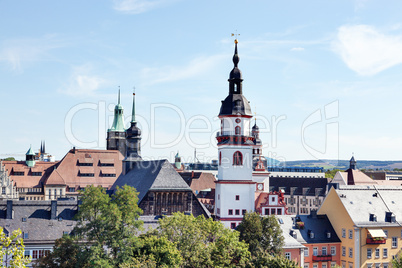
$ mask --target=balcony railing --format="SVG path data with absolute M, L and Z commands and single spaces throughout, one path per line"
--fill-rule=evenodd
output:
M 367 238 L 366 240 L 366 244 L 385 244 L 386 242 L 386 238 Z
M 332 255 L 318 255 L 314 256 L 313 254 L 313 262 L 323 262 L 332 261 Z

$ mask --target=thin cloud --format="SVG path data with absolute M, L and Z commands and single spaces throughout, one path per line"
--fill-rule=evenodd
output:
M 114 9 L 120 12 L 131 14 L 138 14 L 142 13 L 168 5 L 178 1 L 179 0 L 115 0 L 114 3 Z
M 306 50 L 302 47 L 293 47 L 293 49 L 292 47 L 290 51 L 302 51 Z
M 205 74 L 210 71 L 223 61 L 227 59 L 227 55 L 216 55 L 214 56 L 206 57 L 202 57 L 194 59 L 185 66 L 167 66 L 160 68 L 145 68 L 142 70 L 141 75 L 144 81 L 147 81 L 147 84 L 156 84 L 160 83 L 176 81 L 193 78 L 199 77 Z
M 71 96 L 83 96 L 94 95 L 97 90 L 106 84 L 106 80 L 99 76 L 91 74 L 92 72 L 92 67 L 89 63 L 84 65 L 73 67 L 72 73 L 69 80 L 63 88 L 58 91 L 62 93 Z
M 337 36 L 332 45 L 333 51 L 340 55 L 342 59 L 349 68 L 361 75 L 373 75 L 378 73 L 398 64 L 402 63 L 402 35 L 391 35 L 379 32 L 378 30 L 371 26 L 367 25 L 346 25 L 339 28 Z
M 51 57 L 48 52 L 53 49 L 58 48 L 65 46 L 65 44 L 63 41 L 59 40 L 53 35 L 49 35 L 39 38 L 28 38 L 12 39 L 4 41 L 0 46 L 0 62 L 4 62 L 8 63 L 13 71 L 19 72 L 23 72 L 24 67 L 27 63 L 32 62 L 51 59 Z

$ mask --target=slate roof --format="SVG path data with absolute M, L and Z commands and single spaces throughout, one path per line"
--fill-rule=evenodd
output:
M 149 190 L 160 191 L 172 190 L 173 191 L 192 191 L 188 185 L 176 171 L 169 162 L 168 160 L 153 160 L 149 161 L 139 161 L 135 162 L 133 169 L 129 171 L 129 173 L 122 175 L 116 180 L 111 189 L 115 190 L 117 186 L 122 187 L 125 185 L 133 186 L 139 193 L 139 203 L 141 201 Z
M 326 215 L 314 215 L 316 216 L 308 215 L 277 215 L 278 219 L 282 219 L 283 224 L 279 223 L 284 235 L 286 234 L 290 235 L 295 234 L 296 240 L 302 244 L 329 243 L 339 243 L 341 242 L 339 238 L 333 228 L 329 220 Z M 303 222 L 304 222 L 304 229 L 297 229 L 294 224 L 295 218 Z M 310 236 L 310 232 L 315 233 L 313 238 Z M 331 234 L 329 238 L 327 235 L 328 231 Z
M 341 201 L 355 225 L 360 227 L 381 226 L 402 226 L 402 187 L 394 186 L 383 186 L 372 185 L 368 186 L 339 186 L 339 189 L 335 190 Z M 395 216 L 397 222 L 390 222 L 386 221 L 386 212 L 392 212 Z M 370 214 L 374 214 L 377 218 L 377 221 L 370 221 Z
M 239 114 L 241 115 L 252 116 L 251 108 L 248 100 L 241 94 L 229 94 L 226 98 L 222 103 L 220 111 L 219 116 L 230 115 L 235 115 Z
M 294 196 L 295 195 L 303 195 L 304 193 L 308 196 L 315 196 L 317 191 L 319 196 L 325 196 L 327 184 L 328 184 L 328 178 L 313 178 L 291 177 L 270 177 L 269 179 L 270 191 L 275 191 L 279 192 L 282 188 L 285 192 L 285 195 L 291 195 L 292 192 Z
M 55 240 L 62 237 L 64 232 L 70 233 L 73 229 L 75 225 L 73 218 L 77 211 L 77 201 L 57 201 L 57 211 L 55 219 L 51 220 L 51 201 L 12 201 L 14 214 L 13 219 L 6 219 L 7 209 L 7 201 L 0 201 L 0 226 L 4 228 L 10 233 L 15 230 L 19 229 L 23 232 L 28 233 L 28 238 L 24 240 L 24 244 L 53 244 Z

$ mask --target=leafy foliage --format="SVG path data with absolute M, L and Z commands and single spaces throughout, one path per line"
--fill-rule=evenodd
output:
M 328 178 L 333 179 L 335 175 L 338 171 L 342 171 L 344 170 L 337 169 L 333 169 L 331 170 L 327 170 L 325 173 L 325 177 Z
M 286 259 L 286 258 L 281 255 L 274 256 L 266 252 L 260 251 L 253 256 L 248 266 L 249 267 L 259 267 L 280 268 L 298 268 L 299 266 L 298 264 L 291 260 Z
M 134 188 L 127 186 L 117 189 L 113 197 L 109 197 L 103 188 L 99 187 L 89 186 L 82 192 L 80 209 L 76 216 L 77 224 L 73 231 L 77 237 L 72 238 L 64 237 L 55 245 L 53 253 L 44 258 L 38 260 L 36 266 L 39 267 L 58 267 L 62 262 L 65 267 L 115 267 L 131 259 L 132 251 L 138 247 L 137 231 L 143 223 L 137 219 L 142 212 L 137 204 L 138 200 L 138 194 Z M 73 254 L 76 258 L 70 258 Z
M 23 239 L 20 237 L 21 233 L 21 229 L 14 230 L 10 236 L 8 236 L 4 233 L 4 229 L 0 226 L 0 243 L 1 247 L 0 254 L 0 260 L 2 260 L 1 267 L 25 267 L 30 262 L 29 258 L 24 257 L 24 250 L 25 248 L 23 243 Z
M 282 231 L 276 218 L 274 215 L 261 217 L 258 213 L 254 212 L 248 212 L 244 216 L 242 221 L 237 228 L 240 233 L 240 239 L 245 242 L 249 245 L 249 250 L 253 256 L 260 252 L 266 252 L 270 254 L 280 254 L 284 243 L 284 239 L 282 235 Z
M 202 216 L 195 217 L 191 215 L 185 215 L 182 213 L 175 213 L 173 216 L 164 218 L 159 220 L 159 225 L 158 229 L 154 234 L 159 236 L 166 237 L 169 241 L 173 242 L 181 253 L 183 260 L 182 267 L 236 267 L 245 265 L 250 256 L 246 243 L 239 241 L 239 233 L 226 228 L 222 223 L 210 219 L 206 219 Z
M 402 268 L 402 249 L 397 256 L 393 259 L 392 263 L 392 267 L 395 268 Z

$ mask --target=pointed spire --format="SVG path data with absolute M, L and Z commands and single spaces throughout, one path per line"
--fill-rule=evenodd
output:
M 120 87 L 119 85 L 118 96 L 118 104 L 120 104 Z
M 236 38 L 234 42 L 235 44 L 235 49 L 233 59 L 234 67 L 238 67 L 239 59 L 238 51 L 237 47 L 238 41 Z
M 45 154 L 45 140 L 43 140 L 42 154 Z
M 135 86 L 133 89 L 133 98 L 132 113 L 132 118 L 131 122 L 136 122 L 135 119 Z
M 41 139 L 41 144 L 39 153 L 42 154 L 43 150 L 43 142 Z

